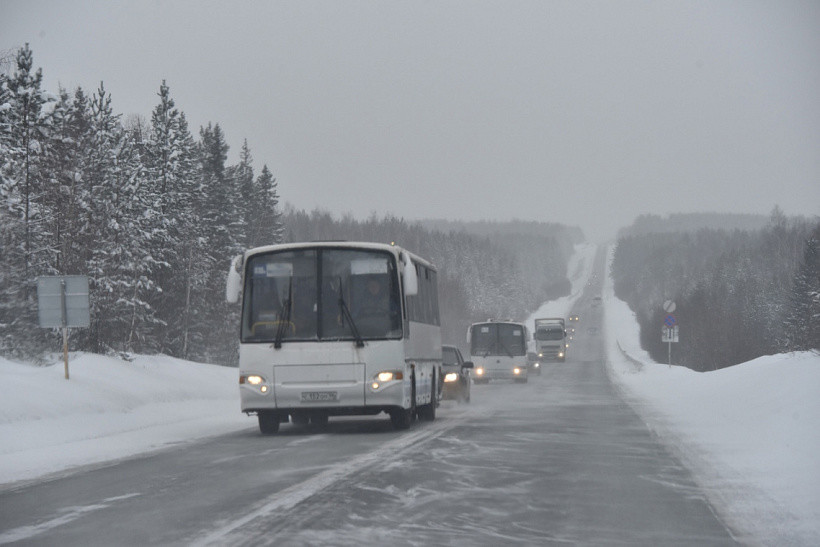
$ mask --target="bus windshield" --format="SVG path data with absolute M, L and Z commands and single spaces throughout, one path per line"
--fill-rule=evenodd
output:
M 401 308 L 397 270 L 394 257 L 390 253 L 373 250 L 323 248 L 288 250 L 255 255 L 249 259 L 246 267 L 241 338 L 243 342 L 263 342 L 320 341 L 398 338 L 402 336 Z
M 521 325 L 505 323 L 487 323 L 473 326 L 471 340 L 471 354 L 481 356 L 495 355 L 512 357 L 518 355 L 526 355 L 526 343 L 524 331 Z

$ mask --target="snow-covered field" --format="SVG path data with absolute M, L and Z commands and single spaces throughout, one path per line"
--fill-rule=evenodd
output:
M 607 278 L 604 293 L 610 375 L 649 427 L 688 465 L 723 517 L 745 538 L 764 545 L 820 545 L 820 433 L 820 356 L 810 353 L 768 356 L 728 369 L 703 374 L 654 362 L 639 348 L 637 326 L 629 308 L 614 296 Z M 61 355 L 52 366 L 36 367 L 0 359 L 0 488 L 84 466 L 99 464 L 243 428 L 256 428 L 255 420 L 239 413 L 237 369 L 181 361 L 165 356 L 138 356 L 131 362 L 89 354 L 71 354 L 69 380 L 64 379 Z M 546 304 L 532 316 L 566 315 L 591 273 L 595 246 L 580 246 L 568 272 L 574 287 L 571 296 Z

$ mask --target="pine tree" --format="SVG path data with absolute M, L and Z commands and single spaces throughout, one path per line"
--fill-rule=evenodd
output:
M 111 108 L 111 98 L 102 84 L 91 100 L 91 136 L 88 171 L 89 187 L 93 192 L 87 233 L 94 234 L 93 243 L 86 243 L 90 246 L 88 266 L 92 295 L 90 340 L 93 351 L 131 351 L 138 349 L 155 318 L 149 300 L 156 288 L 151 275 L 157 264 L 150 252 L 153 238 L 157 237 L 158 217 L 162 217 L 154 208 L 144 180 L 144 173 L 134 143 Z
M 152 113 L 149 135 L 145 144 L 146 156 L 144 160 L 154 205 L 160 212 L 162 238 L 155 238 L 156 245 L 151 252 L 158 262 L 155 274 L 157 292 L 152 303 L 156 309 L 158 320 L 154 336 L 158 351 L 183 357 L 187 356 L 191 310 L 191 289 L 197 279 L 196 266 L 200 263 L 193 259 L 201 254 L 201 239 L 196 231 L 199 225 L 195 201 L 199 194 L 196 147 L 183 113 L 177 107 L 164 80 L 158 94 L 160 101 Z
M 15 73 L 0 80 L 0 106 L 0 197 L 3 206 L 0 215 L 0 243 L 2 247 L 3 264 L 0 268 L 0 322 L 4 327 L 0 350 L 19 355 L 30 353 L 33 345 L 24 342 L 36 337 L 24 336 L 36 323 L 36 299 L 35 276 L 49 273 L 49 243 L 44 224 L 50 213 L 44 207 L 43 195 L 46 189 L 43 177 L 46 149 L 51 131 L 51 117 L 48 108 L 53 99 L 41 90 L 42 73 L 40 69 L 33 71 L 33 54 L 27 44 L 17 52 Z
M 233 236 L 242 249 L 249 247 L 252 238 L 251 234 L 253 229 L 254 211 L 258 205 L 254 201 L 254 174 L 252 165 L 253 159 L 247 141 L 244 140 L 240 153 L 240 160 L 239 164 L 231 168 L 230 178 L 236 191 L 236 217 L 232 225 Z
M 794 277 L 794 281 L 788 298 L 786 320 L 787 348 L 790 351 L 820 350 L 820 226 L 819 224 L 805 244 L 803 260 Z
M 225 280 L 231 259 L 243 250 L 236 236 L 235 229 L 238 216 L 235 204 L 237 191 L 227 173 L 226 165 L 228 147 L 220 127 L 209 123 L 207 127 L 201 127 L 199 149 L 201 179 L 203 184 L 201 198 L 197 203 L 200 222 L 199 230 L 204 243 L 201 255 L 195 258 L 205 269 L 207 276 L 203 284 L 194 285 L 192 293 L 192 307 L 190 331 L 191 335 L 207 340 L 207 344 L 193 344 L 188 354 L 210 363 L 230 364 L 235 362 L 237 345 L 235 340 L 236 310 L 229 308 L 223 296 Z
M 278 206 L 279 200 L 276 180 L 265 164 L 260 174 L 254 182 L 250 202 L 252 209 L 248 222 L 250 237 L 248 247 L 279 243 L 283 241 L 283 230 L 280 211 Z

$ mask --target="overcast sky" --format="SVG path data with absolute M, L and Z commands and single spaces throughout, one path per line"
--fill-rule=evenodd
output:
M 48 91 L 81 86 L 90 95 L 103 80 L 116 112 L 150 119 L 163 78 L 196 137 L 202 124 L 219 123 L 231 148 L 229 162 L 235 163 L 244 138 L 248 140 L 257 174 L 266 163 L 278 180 L 281 199 L 303 210 L 317 208 L 358 217 L 389 213 L 408 219 L 432 218 L 549 221 L 581 226 L 592 240 L 601 240 L 643 213 L 722 212 L 768 214 L 777 203 L 788 215 L 820 215 L 820 1 L 510 1 L 278 1 L 0 0 L 0 52 L 14 51 L 28 41 Z

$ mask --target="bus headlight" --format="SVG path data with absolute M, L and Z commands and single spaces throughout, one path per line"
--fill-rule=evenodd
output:
M 377 390 L 382 387 L 386 383 L 403 379 L 403 372 L 399 371 L 382 371 L 374 376 L 370 387 L 373 390 Z
M 377 374 L 375 379 L 383 383 L 395 380 L 399 380 L 403 379 L 403 373 L 399 371 L 385 371 Z
M 451 373 L 447 373 L 444 377 L 444 382 L 447 383 L 456 382 L 458 379 L 458 374 L 454 372 L 449 372 Z
M 270 388 L 265 378 L 260 375 L 252 374 L 246 375 L 240 375 L 239 380 L 240 385 L 247 384 L 257 389 L 260 393 L 264 394 L 268 393 Z

